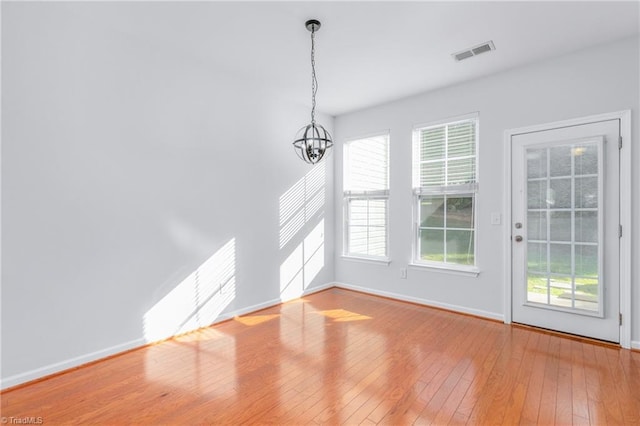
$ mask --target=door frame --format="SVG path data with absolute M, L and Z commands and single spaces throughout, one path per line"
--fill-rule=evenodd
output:
M 631 213 L 632 204 L 631 147 L 631 110 L 619 111 L 517 128 L 504 130 L 504 162 L 505 166 L 504 189 L 504 220 L 503 225 L 504 249 L 504 323 L 508 324 L 512 323 L 512 252 L 511 248 L 512 212 L 512 169 L 511 164 L 512 138 L 517 135 L 610 120 L 620 120 L 620 135 L 622 139 L 622 146 L 620 150 L 620 223 L 623 232 L 620 241 L 620 313 L 622 317 L 620 328 L 620 346 L 627 349 L 631 349 L 631 244 L 632 240 Z

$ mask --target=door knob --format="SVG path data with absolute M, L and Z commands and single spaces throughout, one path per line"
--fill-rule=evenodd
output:
M 521 242 L 523 239 L 523 237 L 519 235 L 515 236 L 515 241 L 517 242 Z

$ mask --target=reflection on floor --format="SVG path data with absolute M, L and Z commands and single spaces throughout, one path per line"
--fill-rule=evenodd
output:
M 332 289 L 118 356 L 1 394 L 3 418 L 41 417 L 45 424 L 73 423 L 206 424 L 271 423 L 280 424 L 418 424 L 427 423 L 508 424 L 527 423 L 550 424 L 640 424 L 640 353 L 561 337 L 499 323 L 338 289 Z

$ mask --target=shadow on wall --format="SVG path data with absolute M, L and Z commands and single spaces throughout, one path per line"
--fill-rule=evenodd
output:
M 286 300 L 298 297 L 308 288 L 324 266 L 324 219 L 321 219 L 319 223 L 307 234 L 302 242 L 295 247 L 291 253 L 280 266 L 280 295 L 281 299 Z
M 174 288 L 145 314 L 143 324 L 145 341 L 153 342 L 200 328 L 211 325 L 219 315 L 236 297 L 236 253 L 235 238 L 232 238 Z
M 236 239 L 232 238 L 145 313 L 143 320 L 144 335 L 146 342 L 153 342 L 211 325 L 236 297 Z M 280 300 L 286 300 L 298 297 L 309 287 L 325 265 L 324 243 L 325 223 L 323 218 L 325 201 L 325 163 L 316 166 L 284 193 L 279 200 L 279 246 L 286 258 L 280 266 Z M 200 250 L 208 244 L 200 242 L 197 246 Z M 192 236 L 189 239 L 191 246 L 197 239 Z M 184 229 L 178 229 L 177 234 L 181 235 L 185 233 Z
M 325 202 L 325 162 L 317 165 L 290 188 L 279 198 L 279 222 L 280 230 L 279 235 L 280 249 L 283 249 L 305 225 L 313 219 L 315 215 L 323 209 Z
M 279 221 L 280 227 L 279 238 L 281 251 L 289 253 L 280 266 L 280 300 L 286 300 L 298 297 L 307 289 L 325 265 L 324 252 L 324 240 L 325 224 L 323 219 L 325 200 L 325 181 L 326 167 L 324 161 L 316 166 L 298 181 L 279 198 Z M 295 236 L 297 241 L 302 240 L 288 252 L 288 246 L 293 246 Z M 301 232 L 309 230 L 301 239 Z

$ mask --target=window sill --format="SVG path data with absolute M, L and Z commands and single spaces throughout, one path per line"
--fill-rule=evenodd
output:
M 358 262 L 378 264 L 387 265 L 389 265 L 391 262 L 389 258 L 380 258 L 366 257 L 362 257 L 350 255 L 341 255 L 341 258 L 345 260 Z
M 429 264 L 417 263 L 410 263 L 409 267 L 413 269 L 422 269 L 431 270 L 435 272 L 439 272 L 457 275 L 477 277 L 480 273 L 479 269 L 475 267 L 468 267 L 442 266 Z

